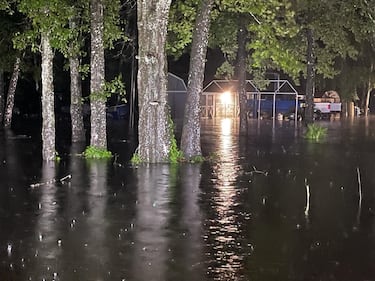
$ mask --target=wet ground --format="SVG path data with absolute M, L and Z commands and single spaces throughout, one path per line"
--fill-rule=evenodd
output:
M 38 135 L 27 126 L 16 127 L 13 134 L 0 132 L 0 281 L 47 280 L 79 281 L 116 280 L 146 281 L 179 280 L 199 281 L 210 280 L 336 280 L 340 281 L 375 280 L 375 119 L 359 118 L 352 120 L 318 122 L 328 128 L 327 138 L 316 144 L 303 139 L 304 127 L 293 122 L 251 121 L 248 137 L 238 137 L 238 124 L 230 119 L 202 121 L 202 149 L 205 155 L 215 156 L 215 161 L 198 164 L 131 166 L 128 161 L 135 147 L 134 136 L 123 134 L 124 123 L 112 123 L 109 148 L 120 156 L 114 161 L 87 161 L 76 155 L 83 147 L 69 147 L 59 138 L 62 160 L 55 164 L 43 164 L 40 160 L 40 147 Z

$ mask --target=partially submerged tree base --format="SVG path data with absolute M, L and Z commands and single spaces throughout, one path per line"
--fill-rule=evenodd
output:
M 181 163 L 187 163 L 196 164 L 201 163 L 206 161 L 210 162 L 214 162 L 218 160 L 218 155 L 215 153 L 213 153 L 208 156 L 203 156 L 201 155 L 195 156 L 188 160 L 184 158 L 182 153 L 180 150 L 176 150 L 178 151 L 172 153 L 173 156 L 170 155 L 169 161 L 166 161 L 166 163 L 176 164 Z M 131 164 L 135 165 L 139 165 L 146 162 L 140 157 L 139 152 L 135 152 L 132 157 L 130 161 Z

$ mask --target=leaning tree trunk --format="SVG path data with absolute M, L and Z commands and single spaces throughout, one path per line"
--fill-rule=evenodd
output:
M 247 32 L 245 23 L 243 25 L 244 19 L 242 19 L 240 23 L 240 27 L 238 31 L 238 87 L 238 91 L 240 107 L 240 135 L 247 135 L 248 130 L 247 115 L 247 106 L 246 83 L 246 38 Z
M 90 89 L 90 96 L 91 116 L 90 120 L 91 128 L 91 132 L 90 145 L 97 148 L 107 150 L 106 117 L 106 98 L 103 93 L 104 88 L 105 76 L 104 45 L 103 41 L 104 19 L 104 5 L 103 0 L 90 0 L 90 11 L 91 21 L 90 25 L 91 31 L 91 57 L 90 66 L 91 70 Z
M 79 60 L 77 56 L 74 56 L 69 58 L 70 64 L 70 78 L 71 102 L 70 109 L 72 129 L 72 142 L 79 142 L 85 140 L 85 134 L 83 121 L 82 98 L 81 77 L 79 71 Z
M 210 14 L 214 0 L 202 0 L 200 5 L 195 24 L 195 28 L 193 34 L 188 83 L 187 92 L 187 99 L 185 107 L 183 126 L 181 141 L 181 149 L 186 159 L 201 155 L 200 132 L 200 97 L 202 92 L 207 49 L 210 24 Z
M 167 103 L 167 69 L 165 49 L 169 9 L 170 9 L 171 0 L 160 0 L 156 1 L 144 0 L 137 0 L 138 44 L 139 48 L 138 52 L 139 62 L 137 83 L 138 89 L 139 116 L 138 131 L 139 140 L 138 153 L 142 161 L 150 163 L 167 162 L 169 157 L 171 138 L 169 128 L 169 111 Z
M 306 102 L 305 115 L 306 123 L 313 123 L 314 105 L 314 78 L 315 77 L 314 68 L 315 62 L 313 46 L 314 42 L 313 32 L 311 28 L 307 28 L 307 61 L 306 94 Z
M 11 77 L 10 82 L 8 89 L 7 99 L 6 104 L 4 119 L 4 126 L 5 128 L 9 128 L 11 127 L 12 119 L 14 104 L 15 94 L 19 76 L 20 70 L 21 58 L 17 57 L 14 64 L 13 68 L 13 72 Z
M 4 84 L 4 73 L 3 69 L 0 69 L 0 124 L 2 124 L 4 117 L 4 101 L 5 97 Z
M 55 159 L 55 124 L 54 101 L 53 72 L 53 51 L 49 39 L 49 35 L 43 32 L 41 37 L 42 63 L 42 74 L 41 72 L 42 80 L 42 154 L 43 160 L 47 161 L 51 161 Z

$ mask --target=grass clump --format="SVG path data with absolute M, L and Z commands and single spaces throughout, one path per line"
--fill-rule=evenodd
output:
M 111 152 L 105 149 L 96 147 L 94 146 L 88 146 L 83 153 L 83 155 L 85 158 L 92 159 L 107 159 L 112 157 L 113 156 Z
M 170 115 L 169 116 L 169 126 L 170 144 L 169 159 L 168 159 L 170 163 L 175 164 L 183 161 L 184 160 L 184 156 L 182 151 L 178 148 L 177 142 L 174 133 L 174 124 L 172 119 Z
M 135 152 L 132 157 L 130 161 L 132 163 L 130 164 L 137 165 L 138 165 L 144 162 L 139 154 L 140 153 Z
M 171 145 L 169 153 L 169 162 L 173 164 L 175 164 L 181 162 L 184 158 L 182 151 L 178 148 L 176 139 L 175 138 L 173 134 L 171 136 Z
M 197 155 L 192 157 L 191 157 L 189 161 L 191 163 L 201 163 L 205 161 L 207 159 L 203 156 L 201 155 Z
M 326 136 L 327 132 L 327 128 L 314 124 L 308 124 L 307 126 L 307 130 L 305 136 L 306 138 L 311 140 L 318 141 Z

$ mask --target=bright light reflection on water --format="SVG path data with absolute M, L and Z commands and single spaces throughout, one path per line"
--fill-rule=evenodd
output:
M 238 250 L 241 246 L 237 239 L 240 237 L 241 231 L 239 228 L 238 218 L 235 209 L 237 205 L 236 199 L 238 194 L 236 183 L 239 169 L 238 162 L 238 155 L 237 140 L 235 137 L 233 119 L 222 119 L 220 122 L 220 129 L 218 151 L 219 159 L 214 167 L 213 172 L 218 179 L 214 187 L 216 190 L 213 200 L 217 218 L 210 221 L 210 236 L 212 236 L 212 252 L 213 258 L 211 270 L 213 271 L 214 280 L 239 280 L 241 274 L 240 272 L 243 267 L 243 256 L 240 255 Z

